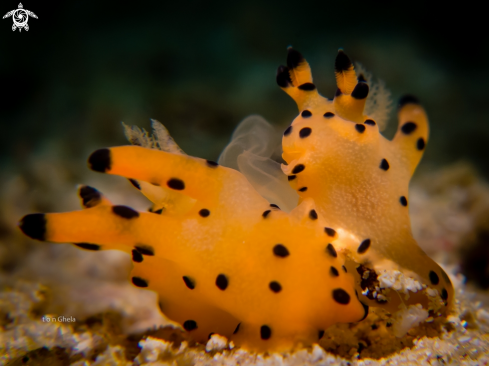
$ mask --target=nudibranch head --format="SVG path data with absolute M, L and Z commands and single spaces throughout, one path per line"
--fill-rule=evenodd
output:
M 313 199 L 319 211 L 336 230 L 351 233 L 349 244 L 340 248 L 354 264 L 359 275 L 357 279 L 359 288 L 364 294 L 362 300 L 373 306 L 383 306 L 395 311 L 401 302 L 393 290 L 395 281 L 403 281 L 407 285 L 396 288 L 413 296 L 404 303 L 422 303 L 426 309 L 437 315 L 451 300 L 454 291 L 446 273 L 419 248 L 411 233 L 409 214 L 409 181 L 424 152 L 429 133 L 427 115 L 415 97 L 407 96 L 401 99 L 398 110 L 399 130 L 391 142 L 382 136 L 376 121 L 363 113 L 369 87 L 362 75 L 357 76 L 352 63 L 341 49 L 338 53 L 335 64 L 335 75 L 338 89 L 332 102 L 319 94 L 313 83 L 309 65 L 298 51 L 288 48 L 287 66 L 278 67 L 277 84 L 295 100 L 299 109 L 299 114 L 285 131 L 283 137 L 283 158 L 289 164 L 281 166 L 291 185 L 300 196 L 300 200 Z M 371 279 L 366 281 L 362 276 Z

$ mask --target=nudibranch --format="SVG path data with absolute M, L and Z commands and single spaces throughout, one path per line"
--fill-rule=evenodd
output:
M 368 308 L 358 301 L 352 274 L 347 272 L 343 258 L 336 253 L 338 235 L 318 216 L 313 200 L 306 200 L 288 215 L 259 195 L 240 172 L 203 159 L 137 146 L 123 146 L 95 151 L 88 160 L 92 170 L 126 177 L 157 205 L 149 212 L 139 212 L 127 206 L 114 205 L 96 189 L 84 185 L 78 191 L 85 209 L 67 213 L 29 214 L 20 221 L 20 229 L 31 238 L 61 243 L 71 243 L 88 250 L 118 249 L 131 254 L 134 265 L 130 278 L 135 286 L 157 291 L 162 312 L 171 319 L 177 321 L 199 341 L 205 342 L 212 332 L 232 339 L 236 345 L 256 351 L 291 349 L 294 345 L 315 343 L 327 327 L 337 322 L 356 322 L 365 317 Z M 158 208 L 164 201 L 171 208 L 179 201 L 186 210 Z
M 398 130 L 391 142 L 380 133 L 377 122 L 363 112 L 370 87 L 362 74 L 357 76 L 352 62 L 342 50 L 338 52 L 335 63 L 337 90 L 333 100 L 329 100 L 319 94 L 313 82 L 310 66 L 298 51 L 288 48 L 287 66 L 280 66 L 277 73 L 277 83 L 296 103 L 300 113 L 282 135 L 283 159 L 288 163 L 281 168 L 300 197 L 299 202 L 312 199 L 315 203 L 318 215 L 322 216 L 336 230 L 351 239 L 342 241 L 341 253 L 346 257 L 357 277 L 358 290 L 363 292 L 362 301 L 370 306 L 385 307 L 394 312 L 401 305 L 420 304 L 434 316 L 451 305 L 453 290 L 449 277 L 441 267 L 423 252 L 412 236 L 409 214 L 409 202 L 408 187 L 410 179 L 423 154 L 428 140 L 429 128 L 426 113 L 416 98 L 408 95 L 400 99 L 398 110 Z M 400 292 L 408 295 L 406 299 L 399 297 Z
M 163 129 L 158 144 L 150 145 L 133 140 L 133 145 L 96 150 L 88 159 L 89 167 L 95 171 L 124 177 L 154 204 L 149 212 L 140 212 L 126 206 L 113 204 L 95 188 L 82 185 L 78 191 L 83 209 L 66 213 L 28 214 L 19 221 L 20 230 L 33 239 L 61 243 L 71 243 L 85 250 L 121 250 L 132 256 L 133 266 L 130 279 L 134 285 L 157 292 L 162 313 L 180 324 L 198 341 L 205 342 L 213 332 L 226 336 L 238 346 L 254 351 L 283 351 L 317 342 L 329 326 L 343 322 L 357 322 L 367 317 L 369 305 L 384 307 L 393 312 L 412 304 L 420 304 L 434 316 L 441 314 L 452 301 L 453 291 L 446 273 L 419 248 L 411 235 L 408 212 L 408 183 L 427 141 L 428 127 L 425 113 L 415 99 L 404 99 L 399 114 L 401 128 L 392 142 L 383 138 L 374 120 L 362 114 L 369 87 L 360 76 L 358 80 L 352 64 L 342 51 L 335 62 L 338 90 L 333 102 L 321 97 L 313 84 L 309 65 L 297 51 L 289 49 L 288 66 L 279 68 L 276 81 L 298 103 L 300 114 L 286 131 L 283 138 L 284 176 L 300 195 L 300 203 L 288 213 L 262 196 L 242 173 L 214 162 L 185 155 Z

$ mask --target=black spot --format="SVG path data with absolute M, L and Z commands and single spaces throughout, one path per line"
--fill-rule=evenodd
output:
M 448 298 L 448 293 L 446 289 L 444 289 L 446 288 L 442 289 L 441 295 L 442 299 L 446 301 Z
M 318 215 L 316 211 L 313 208 L 309 213 L 309 215 L 310 219 L 314 220 L 318 219 Z
M 375 126 L 376 124 L 376 122 L 370 119 L 368 119 L 364 121 L 364 124 L 372 126 Z
M 213 335 L 216 333 L 212 332 L 210 334 L 209 332 L 208 339 L 210 340 L 212 336 Z
M 364 254 L 369 248 L 371 244 L 371 240 L 369 239 L 365 239 L 360 245 L 357 250 L 358 254 Z
M 145 280 L 139 277 L 132 277 L 132 282 L 135 286 L 143 288 L 148 287 L 148 282 Z
M 330 271 L 331 275 L 335 277 L 338 277 L 339 275 L 339 273 L 337 269 L 333 266 L 331 266 Z
M 152 212 L 156 214 L 161 214 L 163 212 L 163 208 L 159 209 Z
M 335 97 L 339 97 L 338 96 L 342 95 L 342 92 L 340 88 L 337 88 L 337 89 L 335 93 Z
M 369 87 L 367 83 L 363 82 L 358 82 L 351 94 L 352 97 L 358 100 L 365 99 L 368 95 L 369 91 Z
M 292 130 L 292 126 L 289 126 L 284 132 L 283 134 L 284 136 L 288 136 L 291 132 Z
M 343 269 L 345 273 L 347 273 L 347 269 L 343 264 L 342 269 Z
M 312 113 L 308 110 L 304 110 L 303 112 L 302 110 L 301 116 L 304 118 L 308 118 L 312 116 Z
M 318 340 L 320 340 L 324 335 L 325 331 L 323 330 L 319 330 L 318 333 Z
M 402 206 L 407 206 L 408 204 L 408 202 L 405 196 L 401 196 L 399 200 Z
M 303 187 L 299 189 L 298 190 L 298 191 L 303 192 L 307 191 L 308 188 L 307 187 Z
M 400 108 L 407 104 L 420 104 L 419 100 L 415 97 L 413 95 L 409 95 L 409 94 L 401 97 L 398 103 L 398 108 Z
M 187 331 L 191 331 L 198 328 L 196 321 L 192 320 L 188 320 L 183 323 L 184 330 L 185 329 Z
M 362 124 L 357 124 L 356 123 L 355 128 L 359 133 L 363 133 L 365 130 L 365 126 Z
M 326 112 L 323 116 L 326 118 L 331 118 L 335 116 L 335 114 L 331 112 Z
M 139 213 L 130 207 L 119 205 L 115 206 L 112 206 L 112 212 L 117 215 L 121 217 L 126 219 L 130 219 L 139 217 Z
M 288 176 L 288 181 L 294 180 L 296 177 L 296 175 L 292 175 Z
M 240 328 L 240 324 L 242 323 L 238 323 L 238 324 L 235 329 L 233 333 L 234 334 L 238 333 L 238 332 Z
M 289 69 L 293 69 L 299 65 L 300 63 L 304 61 L 304 59 L 300 52 L 299 52 L 295 50 L 291 47 L 289 47 L 288 50 L 287 61 L 287 65 Z
M 352 65 L 351 61 L 350 60 L 346 54 L 340 49 L 336 57 L 335 62 L 335 71 L 341 73 L 341 72 L 349 70 L 349 69 Z
M 332 293 L 333 299 L 340 304 L 346 305 L 347 304 L 350 302 L 350 297 L 348 293 L 345 290 L 341 289 L 334 289 Z
M 326 234 L 331 237 L 334 237 L 336 235 L 336 231 L 334 229 L 327 227 L 324 228 Z
M 216 281 L 215 283 L 218 288 L 222 290 L 225 290 L 228 286 L 228 281 L 227 277 L 223 274 L 219 274 L 216 279 Z
M 141 253 L 138 250 L 134 249 L 132 251 L 132 259 L 134 262 L 141 263 L 143 261 L 143 257 Z
M 261 339 L 264 340 L 268 340 L 271 336 L 272 333 L 271 328 L 265 325 L 262 325 L 260 331 Z
M 282 66 L 282 65 L 278 67 L 276 75 L 276 81 L 278 85 L 282 88 L 285 88 L 292 84 L 288 68 L 285 66 Z
M 96 244 L 86 243 L 74 243 L 74 245 L 83 249 L 94 251 L 96 251 L 100 250 L 101 246 Z
M 202 209 L 199 211 L 199 215 L 202 217 L 208 217 L 210 215 L 210 211 L 207 209 Z
M 214 168 L 218 166 L 219 166 L 219 164 L 213 161 L 207 160 L 206 159 L 206 164 L 210 167 Z
M 298 86 L 299 91 L 300 90 L 307 91 L 312 91 L 316 89 L 316 86 L 312 83 L 305 83 Z
M 172 178 L 168 180 L 167 185 L 168 187 L 173 189 L 176 190 L 183 190 L 185 187 L 185 185 L 183 181 L 177 178 Z
M 412 132 L 416 130 L 417 126 L 414 122 L 406 122 L 406 123 L 402 125 L 401 130 L 404 134 L 408 135 L 412 133 Z
M 279 209 L 281 208 L 277 205 L 275 204 L 270 204 L 270 208 L 271 207 Z
M 23 217 L 18 224 L 21 231 L 26 235 L 33 239 L 42 241 L 46 240 L 46 221 L 45 214 L 39 213 L 30 214 Z
M 326 250 L 329 254 L 330 255 L 335 258 L 337 257 L 337 253 L 334 247 L 331 243 L 329 243 L 326 248 Z
M 148 245 L 141 244 L 139 245 L 135 245 L 135 249 L 141 253 L 141 254 L 149 256 L 154 256 L 154 249 L 153 247 Z
M 416 145 L 417 149 L 421 151 L 422 150 L 424 149 L 426 144 L 424 139 L 423 138 L 419 138 L 417 141 Z
M 311 128 L 307 127 L 303 128 L 302 128 L 299 133 L 300 138 L 305 138 L 309 136 L 311 134 L 312 130 Z
M 101 202 L 102 196 L 100 192 L 94 188 L 89 186 L 81 186 L 78 193 L 82 201 L 84 207 L 89 208 L 93 207 L 97 205 Z
M 303 164 L 299 164 L 295 166 L 292 171 L 293 174 L 297 174 L 301 172 L 305 169 L 305 166 Z
M 263 212 L 262 217 L 265 218 L 270 214 L 271 210 L 267 210 Z
M 432 284 L 434 285 L 438 285 L 439 281 L 439 277 L 438 276 L 434 271 L 430 271 L 429 273 L 429 277 Z
M 283 258 L 288 256 L 290 254 L 288 250 L 285 246 L 281 244 L 278 244 L 274 246 L 273 251 L 274 255 L 278 256 Z
M 390 166 L 387 160 L 386 159 L 382 159 L 382 160 L 379 167 L 384 170 L 387 171 L 390 167 Z
M 24 356 L 21 361 L 23 362 L 21 363 L 26 363 L 30 360 L 29 356 Z M 19 29 L 20 31 L 20 28 Z
M 391 322 L 387 322 L 386 325 L 386 327 L 391 327 L 393 324 Z
M 359 74 L 357 78 L 358 81 L 361 82 L 367 82 L 367 81 L 364 75 L 363 74 Z
M 282 286 L 277 282 L 275 281 L 273 281 L 269 283 L 269 286 L 270 290 L 276 293 L 280 292 L 282 290 Z
M 129 179 L 129 181 L 133 186 L 139 190 L 141 190 L 141 188 L 139 184 L 136 180 L 132 179 Z
M 377 324 L 372 324 L 371 329 L 373 330 L 377 330 L 378 328 Z
M 189 289 L 193 290 L 195 287 L 195 281 L 194 281 L 190 278 L 186 276 L 184 276 L 182 277 L 185 284 Z
M 90 168 L 91 169 L 98 172 L 105 172 L 111 169 L 111 153 L 109 149 L 103 148 L 105 149 L 99 149 L 92 153 L 88 159 L 88 163 Z

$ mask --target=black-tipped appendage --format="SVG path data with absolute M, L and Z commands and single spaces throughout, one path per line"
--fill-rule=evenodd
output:
M 282 65 L 278 67 L 276 78 L 277 83 L 281 88 L 285 88 L 292 84 L 288 68 Z
M 21 231 L 26 235 L 33 239 L 44 241 L 46 234 L 46 222 L 45 215 L 41 213 L 34 214 L 30 214 L 23 217 L 18 224 Z
M 111 169 L 111 154 L 109 149 L 104 148 L 97 150 L 91 154 L 88 160 L 89 167 L 93 170 L 99 172 L 105 172 Z
M 357 78 L 358 81 L 361 82 L 367 82 L 367 81 L 364 75 L 363 74 L 359 74 Z
M 363 99 L 367 97 L 369 92 L 369 87 L 367 83 L 363 82 L 358 82 L 351 94 L 352 97 L 356 99 Z
M 304 61 L 304 59 L 301 53 L 295 50 L 291 47 L 289 47 L 288 50 L 287 61 L 287 65 L 289 69 L 292 69 L 296 67 L 302 62 Z
M 404 105 L 409 104 L 420 104 L 419 100 L 414 96 L 410 94 L 409 94 L 402 96 L 399 100 L 398 105 L 398 109 L 402 108 Z
M 338 52 L 335 62 L 335 70 L 336 72 L 340 72 L 347 71 L 352 65 L 352 63 L 348 56 L 340 49 Z
M 89 186 L 81 186 L 79 190 L 79 195 L 82 200 L 83 206 L 87 208 L 93 207 L 100 203 L 102 196 L 100 192 L 94 188 Z

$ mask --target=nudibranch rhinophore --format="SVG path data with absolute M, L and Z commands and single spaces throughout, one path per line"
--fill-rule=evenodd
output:
M 404 100 L 399 111 L 400 130 L 392 142 L 381 137 L 376 122 L 362 113 L 369 86 L 357 76 L 349 59 L 340 50 L 336 62 L 338 91 L 333 102 L 321 97 L 314 86 L 308 64 L 297 51 L 289 49 L 287 67 L 279 67 L 277 82 L 298 103 L 300 114 L 286 131 L 283 140 L 283 157 L 289 164 L 282 169 L 300 196 L 300 203 L 288 213 L 261 196 L 243 174 L 214 162 L 185 155 L 167 134 L 153 146 L 125 146 L 96 150 L 87 161 L 93 171 L 124 176 L 154 204 L 149 212 L 140 212 L 126 206 L 113 204 L 97 190 L 88 186 L 81 186 L 78 192 L 84 209 L 66 213 L 28 214 L 19 221 L 20 229 L 28 236 L 38 240 L 73 244 L 85 250 L 122 250 L 132 256 L 133 266 L 130 279 L 134 285 L 157 292 L 162 313 L 180 324 L 198 341 L 206 342 L 210 334 L 217 333 L 230 338 L 237 346 L 256 351 L 283 351 L 317 342 L 328 327 L 336 323 L 360 321 L 368 315 L 368 306 L 381 306 L 394 313 L 417 303 L 433 316 L 443 313 L 452 302 L 453 290 L 446 273 L 418 247 L 411 234 L 408 211 L 408 182 L 420 158 L 428 137 L 427 119 L 422 108 L 413 98 Z

